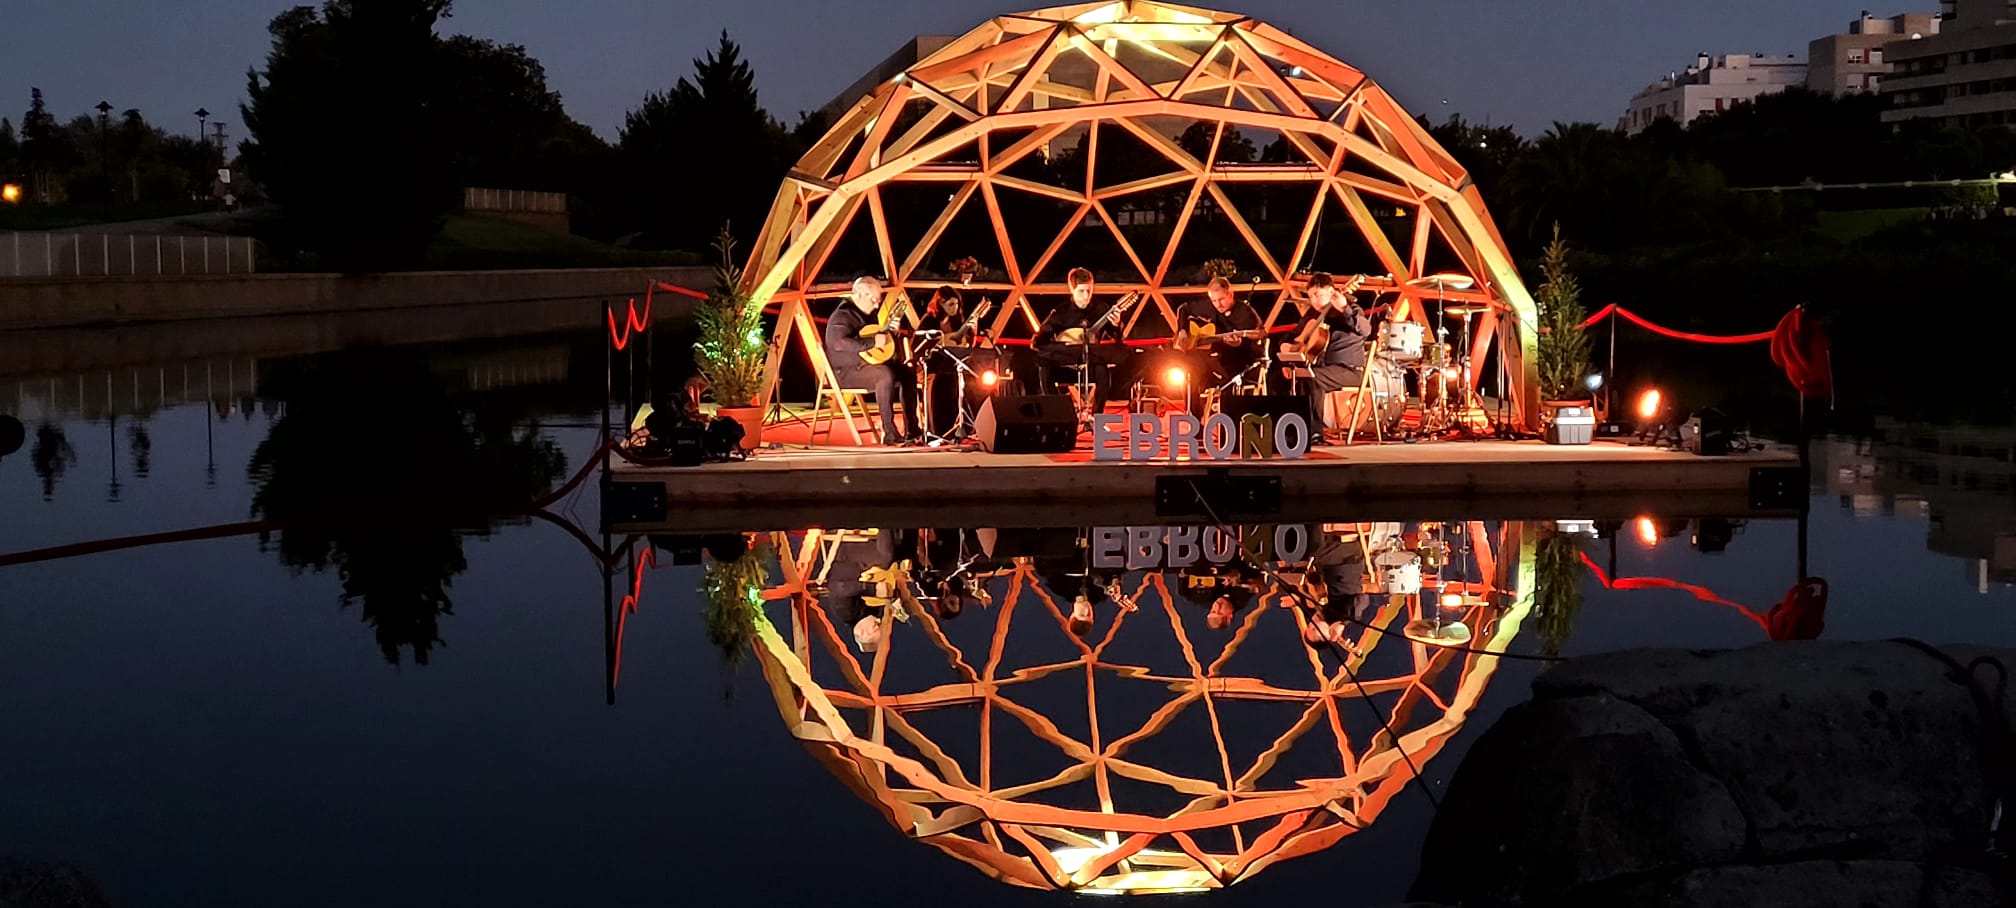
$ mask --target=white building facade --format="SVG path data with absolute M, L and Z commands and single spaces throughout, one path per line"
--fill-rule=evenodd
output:
M 1636 134 L 1661 118 L 1670 118 L 1683 127 L 1700 115 L 1728 109 L 1738 103 L 1807 83 L 1807 63 L 1795 55 L 1776 57 L 1753 54 L 1730 54 L 1713 57 L 1701 53 L 1692 66 L 1649 85 L 1633 97 L 1619 125 L 1627 133 Z

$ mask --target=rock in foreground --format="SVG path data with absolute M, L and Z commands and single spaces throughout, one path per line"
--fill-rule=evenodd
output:
M 1536 679 L 1534 700 L 1510 711 L 1467 753 L 1430 831 L 1412 898 L 1461 905 L 1560 905 L 1708 906 L 1891 905 L 1988 906 L 2010 904 L 2005 865 L 1986 853 L 1992 807 L 1985 733 L 1995 731 L 1943 660 L 1904 643 L 1797 642 L 1716 653 L 1670 650 L 1611 653 L 1567 662 Z M 2016 667 L 2016 651 L 1952 647 L 1945 651 L 1963 663 L 1985 653 Z

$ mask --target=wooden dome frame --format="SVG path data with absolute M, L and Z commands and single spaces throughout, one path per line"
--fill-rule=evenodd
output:
M 1473 363 L 1499 338 L 1516 427 L 1532 431 L 1538 421 L 1537 309 L 1467 172 L 1386 92 L 1366 75 L 1273 26 L 1242 15 L 1145 0 L 1122 0 L 1046 8 L 994 17 L 876 87 L 851 106 L 786 176 L 751 252 L 740 289 L 779 309 L 764 402 L 771 401 L 785 348 L 796 333 L 820 374 L 828 366 L 806 302 L 845 295 L 847 280 L 821 279 L 838 240 L 865 209 L 874 233 L 881 276 L 891 289 L 944 282 L 921 268 L 956 213 L 977 196 L 994 227 L 1006 280 L 972 286 L 1006 294 L 988 333 L 998 339 L 1018 312 L 1034 324 L 1029 295 L 1064 294 L 1067 263 L 1052 260 L 1068 235 L 1091 223 L 1109 229 L 1132 264 L 1137 279 L 1100 281 L 1100 292 L 1140 290 L 1167 321 L 1175 321 L 1170 296 L 1202 291 L 1172 276 L 1172 258 L 1200 201 L 1207 199 L 1245 240 L 1262 273 L 1255 290 L 1281 291 L 1266 317 L 1271 327 L 1303 287 L 1319 216 L 1329 198 L 1340 204 L 1389 275 L 1366 286 L 1397 291 L 1403 300 L 1437 297 L 1406 284 L 1431 269 L 1430 240 L 1475 289 L 1441 294 L 1444 300 L 1495 303 L 1474 327 Z M 1271 251 L 1224 192 L 1231 183 L 1318 183 L 1314 204 L 1291 251 Z M 1215 124 L 1212 159 L 1227 127 L 1245 127 L 1281 135 L 1307 163 L 1242 165 L 1202 162 L 1150 120 Z M 1001 196 L 1014 190 L 1078 205 L 1078 213 L 1036 261 L 1018 262 L 1001 214 Z M 1187 187 L 1187 199 L 1163 249 L 1143 257 L 1114 219 L 1115 200 L 1133 193 Z M 911 250 L 892 245 L 882 189 L 909 181 L 944 184 L 952 201 Z M 1168 159 L 1169 174 L 1110 186 L 1093 185 L 1100 130 L 1122 130 Z M 1077 129 L 1087 135 L 1087 178 L 1082 189 L 1045 184 L 1008 175 L 1003 170 Z M 1373 203 L 1412 215 L 1411 243 L 1402 248 L 1374 218 Z M 1151 61 L 1182 76 L 1150 83 L 1121 58 Z M 1401 305 L 1397 317 L 1425 320 L 1420 307 Z M 1003 130 L 1021 137 L 997 149 L 990 140 Z M 977 158 L 977 163 L 948 161 L 954 153 Z M 914 103 L 923 108 L 920 119 L 905 118 Z
M 787 729 L 814 757 L 898 830 L 1000 881 L 1023 887 L 1094 893 L 1165 893 L 1225 888 L 1275 863 L 1323 850 L 1368 827 L 1464 726 L 1534 605 L 1536 523 L 1449 523 L 1476 553 L 1478 581 L 1451 581 L 1440 589 L 1465 596 L 1460 619 L 1479 632 L 1468 649 L 1444 649 L 1400 637 L 1401 625 L 1432 607 L 1418 594 L 1391 597 L 1368 621 L 1375 630 L 1353 629 L 1357 651 L 1345 666 L 1328 664 L 1298 641 L 1280 664 L 1307 663 L 1306 677 L 1250 677 L 1251 660 L 1228 666 L 1259 624 L 1292 624 L 1298 637 L 1307 617 L 1273 581 L 1234 621 L 1216 657 L 1187 631 L 1168 571 L 1130 572 L 1124 579 L 1139 607 L 1132 612 L 1107 605 L 1095 631 L 1083 639 L 1068 632 L 1069 592 L 1047 589 L 1028 558 L 988 577 L 997 601 L 965 621 L 990 625 L 985 647 L 956 645 L 930 610 L 909 599 L 908 625 L 892 625 L 873 655 L 858 654 L 847 628 L 837 627 L 810 588 L 825 573 L 846 530 L 772 534 L 784 579 L 762 598 L 790 604 L 788 624 L 755 623 L 754 652 Z M 1207 713 L 1217 771 L 1185 776 L 1137 755 L 1137 746 L 1165 732 L 1186 709 Z M 1290 704 L 1302 712 L 1250 762 L 1231 759 L 1225 715 L 1249 703 Z M 1090 738 L 1080 738 L 1022 698 L 1028 684 L 1082 677 Z M 1104 735 L 1094 676 L 1161 685 L 1169 700 L 1138 726 L 1127 714 L 1108 716 Z M 998 743 L 1018 728 L 1062 756 L 1067 767 L 1050 778 L 1023 783 Z M 924 713 L 947 709 L 981 710 L 978 750 L 969 759 L 961 742 L 934 740 L 916 725 Z M 1283 779 L 1269 772 L 1303 738 L 1335 762 L 1324 777 Z M 1166 634 L 1182 658 L 1132 665 L 1111 646 L 1123 632 L 1131 637 Z M 1050 642 L 1055 662 L 1019 667 L 1006 643 L 1019 618 Z M 1389 729 L 1356 741 L 1346 727 L 1360 707 L 1347 701 L 1391 694 Z M 894 690 L 892 652 L 908 663 L 950 667 L 954 679 L 923 690 Z M 1164 787 L 1190 799 L 1174 813 L 1141 810 L 1120 783 Z M 1366 660 L 1377 650 L 1404 648 L 1406 669 L 1371 677 Z M 1094 786 L 1097 804 L 1058 804 L 1074 783 Z

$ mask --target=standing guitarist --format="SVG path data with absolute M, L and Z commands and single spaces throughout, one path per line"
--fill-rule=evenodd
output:
M 876 348 L 878 334 L 891 343 L 886 327 L 874 317 L 884 296 L 881 282 L 873 276 L 863 276 L 853 282 L 850 299 L 837 309 L 829 320 L 824 335 L 826 353 L 841 387 L 867 388 L 874 393 L 881 414 L 883 439 L 885 443 L 909 446 L 921 443 L 923 433 L 917 428 L 921 415 L 917 399 L 917 382 L 915 372 L 899 358 L 892 358 L 881 364 L 869 364 L 862 356 Z M 908 434 L 899 433 L 894 411 L 900 395 L 906 420 L 914 427 Z
M 1100 323 L 1113 304 L 1093 305 L 1094 279 L 1088 268 L 1075 267 L 1066 274 L 1072 303 L 1054 309 L 1039 325 L 1032 340 L 1038 363 L 1048 367 L 1083 367 L 1086 371 L 1085 379 L 1092 385 L 1092 398 L 1086 402 L 1094 415 L 1103 412 L 1112 388 L 1112 373 L 1125 349 L 1116 342 L 1117 325 Z
M 1248 303 L 1236 300 L 1230 282 L 1221 275 L 1208 282 L 1205 299 L 1191 299 L 1180 314 L 1181 327 L 1175 345 L 1183 354 L 1184 365 L 1197 391 L 1221 385 L 1234 376 L 1243 373 L 1259 359 L 1265 340 L 1260 317 Z M 1200 395 L 1193 395 L 1193 412 L 1204 406 Z

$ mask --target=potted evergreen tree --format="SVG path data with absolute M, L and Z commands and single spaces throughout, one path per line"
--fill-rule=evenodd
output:
M 761 396 L 770 349 L 762 321 L 762 305 L 740 290 L 741 272 L 733 258 L 733 240 L 724 226 L 715 243 L 721 259 L 716 268 L 717 285 L 709 298 L 698 307 L 696 318 L 699 337 L 695 344 L 696 367 L 713 397 L 719 414 L 734 420 L 745 430 L 741 447 L 750 451 L 760 446 L 763 415 Z
M 1556 412 L 1563 407 L 1587 407 L 1591 405 L 1591 395 L 1587 381 L 1591 371 L 1589 342 L 1581 326 L 1586 314 L 1579 297 L 1579 284 L 1567 265 L 1568 250 L 1556 222 L 1553 238 L 1544 254 L 1542 268 L 1543 281 L 1536 295 L 1540 327 L 1536 345 L 1543 406 L 1543 420 L 1551 421 Z

